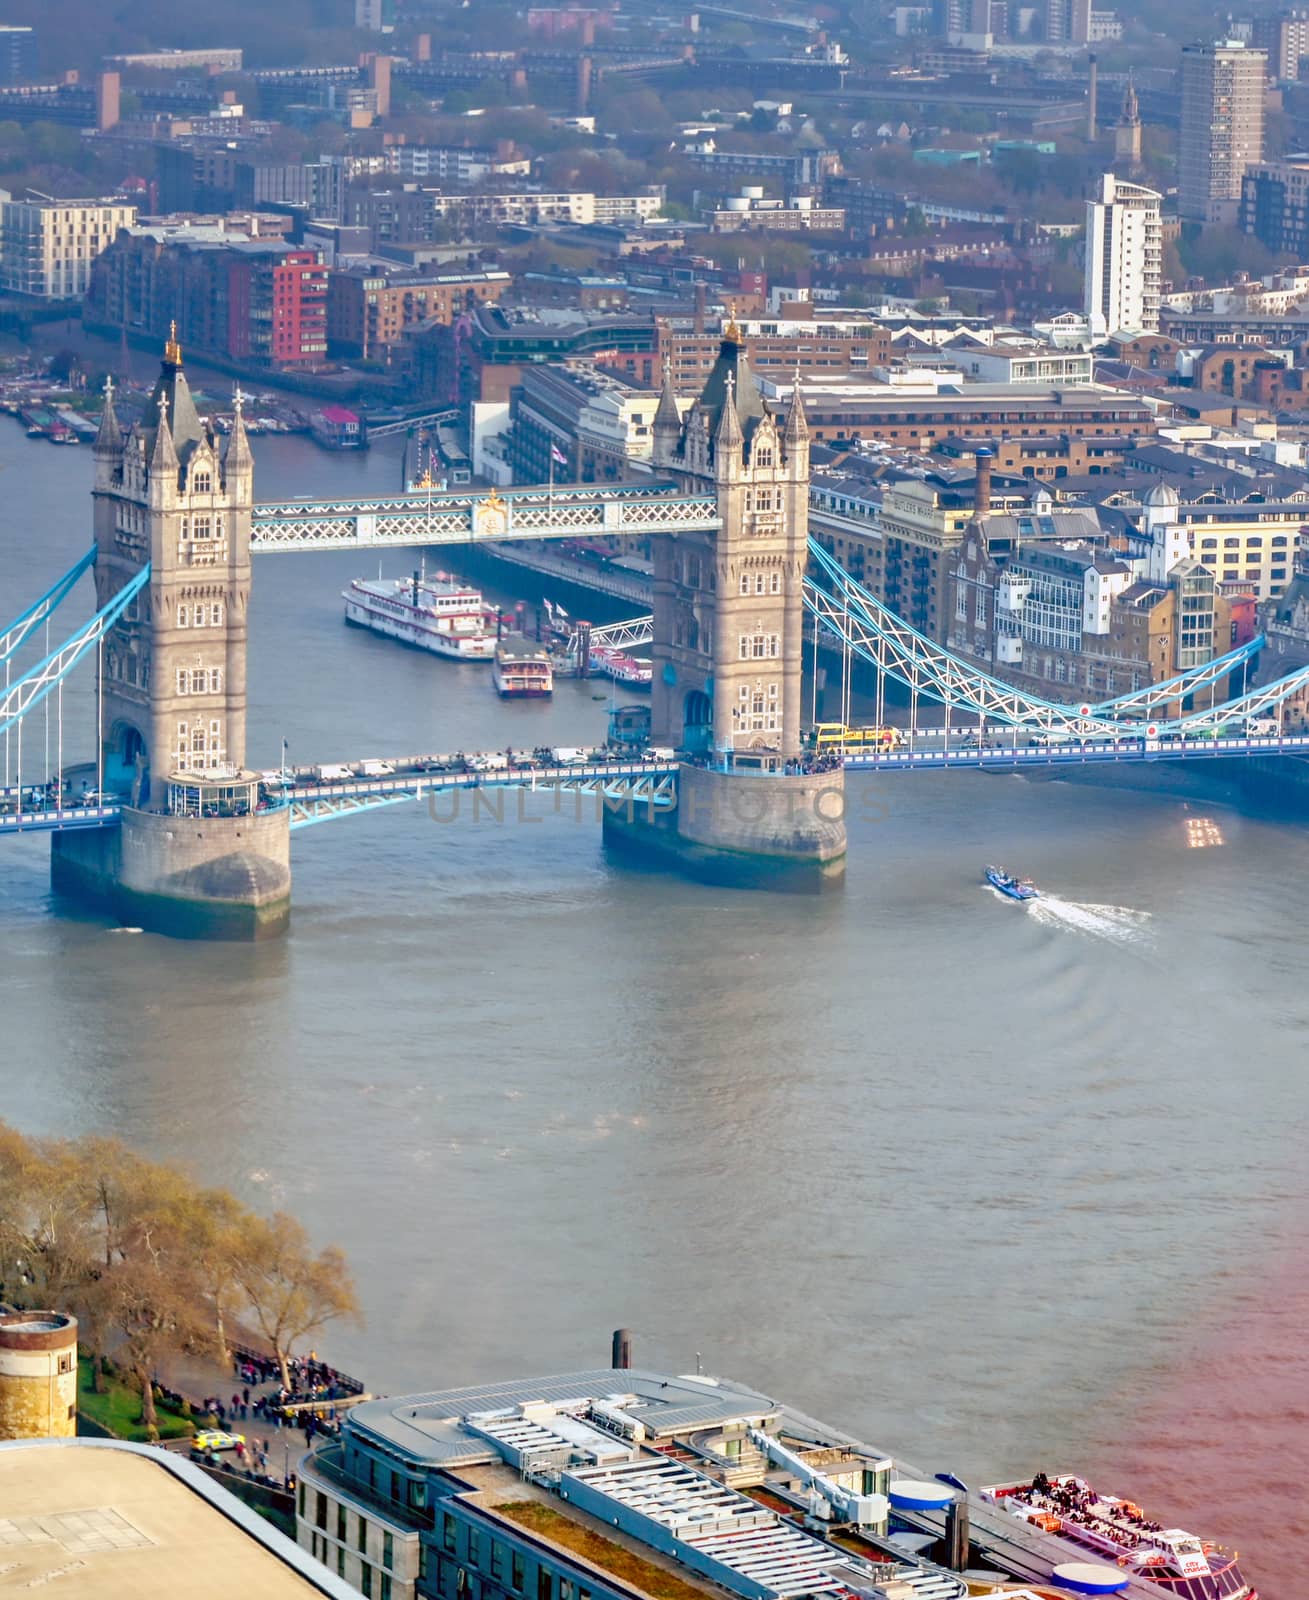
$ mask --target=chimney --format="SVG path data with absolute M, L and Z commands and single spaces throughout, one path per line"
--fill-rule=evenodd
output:
M 975 451 L 975 471 L 974 508 L 973 517 L 975 521 L 989 513 L 991 502 L 991 487 L 993 452 L 988 446 L 978 446 Z
M 621 1328 L 614 1330 L 612 1337 L 612 1365 L 614 1369 L 621 1370 L 630 1369 L 632 1362 L 632 1335 L 630 1330 Z
M 389 118 L 391 105 L 391 59 L 389 55 L 375 54 L 369 64 L 369 85 L 376 93 L 376 113 L 379 118 Z
M 1098 63 L 1096 55 L 1093 53 L 1088 56 L 1087 124 L 1087 138 L 1092 141 L 1097 138 Z
M 705 329 L 706 297 L 706 283 L 702 280 L 696 280 L 694 287 L 694 334 L 699 337 L 704 335 Z
M 590 101 L 593 69 L 593 62 L 591 56 L 583 55 L 578 58 L 576 89 L 576 110 L 579 115 L 587 114 Z
M 96 79 L 96 123 L 97 131 L 104 132 L 116 126 L 120 119 L 120 75 L 116 72 L 101 72 Z

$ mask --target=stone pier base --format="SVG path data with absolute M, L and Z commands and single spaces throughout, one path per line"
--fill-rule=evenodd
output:
M 52 841 L 52 886 L 59 894 L 107 909 L 127 924 L 176 937 L 254 941 L 283 934 L 288 924 L 290 907 L 289 810 L 279 809 L 243 817 L 185 818 L 125 809 L 120 828 L 55 834 Z
M 846 848 L 843 774 L 839 771 L 817 775 L 783 776 L 742 772 L 720 772 L 684 765 L 679 770 L 677 807 L 661 811 L 637 804 L 632 811 L 606 810 L 603 831 L 607 845 L 657 860 L 704 881 L 733 886 L 816 893 L 838 885 L 844 876 Z

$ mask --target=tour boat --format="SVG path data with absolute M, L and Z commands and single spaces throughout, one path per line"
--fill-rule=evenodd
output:
M 1001 893 L 1014 900 L 1023 901 L 1039 898 L 1039 891 L 1028 880 L 1021 880 L 1006 872 L 1003 868 L 989 864 L 985 869 L 986 880 Z
M 1239 1573 L 1238 1554 L 1177 1528 L 1167 1528 L 1149 1519 L 1133 1501 L 1096 1492 L 1084 1479 L 1071 1475 L 1048 1476 L 1041 1472 L 1032 1480 L 982 1488 L 983 1497 L 1015 1516 L 1067 1542 L 1081 1556 L 1090 1551 L 1119 1568 L 1143 1578 L 1179 1600 L 1258 1600 L 1258 1594 Z
M 635 657 L 616 649 L 601 646 L 591 649 L 589 660 L 591 672 L 609 677 L 617 683 L 630 688 L 650 688 L 652 684 L 652 664 L 648 658 Z
M 544 645 L 532 642 L 518 635 L 508 635 L 495 642 L 492 675 L 494 687 L 502 698 L 542 698 L 550 696 L 553 690 L 553 669 L 550 656 Z
M 495 652 L 497 614 L 478 591 L 449 581 L 427 579 L 418 575 L 406 580 L 354 580 L 343 594 L 347 622 L 449 658 L 466 661 L 492 661 Z

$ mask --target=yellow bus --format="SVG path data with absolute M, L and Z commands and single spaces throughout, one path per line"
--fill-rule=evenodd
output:
M 904 740 L 900 730 L 891 726 L 850 728 L 840 723 L 819 723 L 810 732 L 811 747 L 817 752 L 838 749 L 847 754 L 864 754 L 897 749 Z

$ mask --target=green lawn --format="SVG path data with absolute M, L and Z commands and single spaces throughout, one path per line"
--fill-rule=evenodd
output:
M 115 1437 L 134 1442 L 144 1442 L 148 1436 L 145 1427 L 140 1424 L 141 1394 L 112 1374 L 103 1379 L 105 1392 L 97 1394 L 92 1389 L 92 1359 L 79 1355 L 78 1392 L 78 1412 L 110 1431 Z M 161 1404 L 157 1404 L 159 1436 L 164 1439 L 182 1437 L 194 1431 L 194 1424 L 173 1412 Z

